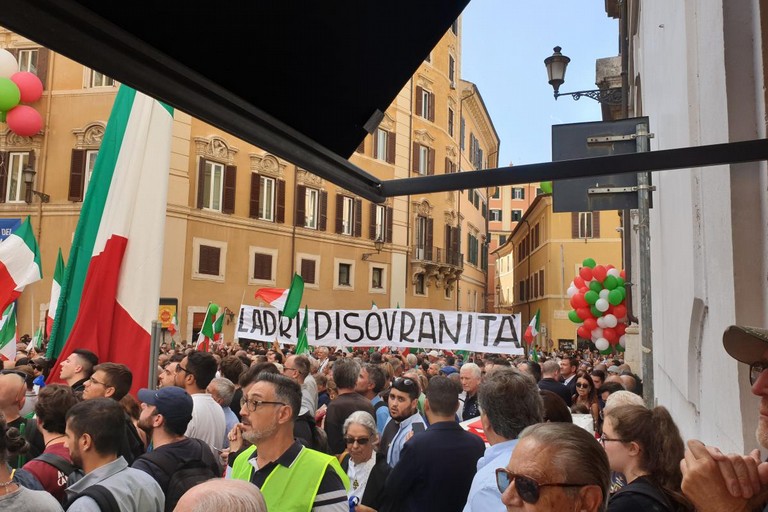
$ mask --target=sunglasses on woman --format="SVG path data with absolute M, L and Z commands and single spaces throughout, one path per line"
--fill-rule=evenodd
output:
M 585 383 L 577 383 L 576 386 L 576 388 L 587 389 L 590 387 L 589 384 Z
M 510 485 L 514 482 L 517 493 L 524 502 L 531 504 L 535 504 L 540 498 L 540 489 L 543 487 L 583 487 L 591 484 L 548 483 L 541 484 L 529 477 L 512 473 L 503 468 L 499 468 L 495 470 L 496 477 L 496 481 L 499 491 L 503 494 Z
M 370 438 L 366 437 L 355 438 L 353 437 L 347 437 L 343 440 L 345 440 L 346 445 L 352 445 L 356 443 L 361 446 L 368 444 Z

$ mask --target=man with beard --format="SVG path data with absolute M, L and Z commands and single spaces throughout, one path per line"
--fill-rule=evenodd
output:
M 221 476 L 222 470 L 217 460 L 207 444 L 198 439 L 185 437 L 184 433 L 192 417 L 193 399 L 186 391 L 178 387 L 170 386 L 158 390 L 140 389 L 138 395 L 142 410 L 139 420 L 139 427 L 143 429 L 152 443 L 153 451 L 145 454 L 134 461 L 132 467 L 146 472 L 156 480 L 166 497 L 165 511 L 172 511 L 181 495 L 198 482 L 185 479 L 184 488 L 174 488 L 174 496 L 169 495 L 169 486 L 173 473 L 198 460 L 206 469 L 200 474 L 209 478 Z
M 387 455 L 387 462 L 393 468 L 399 460 L 401 451 L 405 443 L 413 434 L 423 432 L 426 428 L 424 420 L 418 412 L 418 398 L 420 394 L 420 388 L 418 383 L 415 379 L 399 377 L 393 381 L 388 400 L 389 410 L 391 419 L 385 427 L 380 448 L 381 452 Z
M 83 469 L 85 476 L 67 489 L 69 504 L 68 510 L 74 512 L 100 512 L 101 508 L 92 496 L 93 488 L 101 489 L 104 493 L 105 498 L 113 500 L 123 512 L 162 512 L 164 507 L 164 496 L 162 490 L 155 480 L 144 472 L 129 467 L 124 458 L 118 455 L 124 428 L 124 410 L 116 400 L 105 398 L 96 398 L 75 404 L 66 415 L 66 446 L 69 450 L 72 461 L 75 465 Z
M 315 512 L 346 512 L 350 509 L 347 500 L 348 479 L 335 457 L 307 448 L 293 438 L 294 424 L 300 409 L 302 396 L 299 384 L 285 376 L 263 372 L 257 376 L 253 385 L 249 387 L 243 401 L 241 412 L 242 423 L 230 432 L 230 448 L 234 452 L 240 449 L 243 439 L 254 444 L 238 455 L 233 464 L 231 478 L 249 481 L 260 488 L 269 510 L 311 510 Z

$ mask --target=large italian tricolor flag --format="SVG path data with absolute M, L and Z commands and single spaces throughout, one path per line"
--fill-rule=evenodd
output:
M 42 279 L 40 255 L 38 245 L 34 236 L 29 216 L 15 231 L 0 243 L 0 312 L 5 311 L 10 304 L 16 300 L 27 285 Z
M 51 372 L 49 380 L 57 381 L 59 374 L 58 365 L 76 348 L 86 348 L 96 353 L 100 362 L 113 362 L 128 365 L 133 373 L 132 393 L 147 385 L 150 354 L 150 324 L 157 316 L 161 276 L 173 113 L 172 109 L 126 86 L 120 86 L 89 184 L 61 286 L 61 293 L 47 353 L 48 357 L 57 357 L 57 364 Z

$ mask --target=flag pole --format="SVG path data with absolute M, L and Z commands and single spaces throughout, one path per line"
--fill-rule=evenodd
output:
M 157 367 L 159 355 L 159 346 L 160 336 L 162 332 L 162 327 L 160 322 L 156 320 L 153 320 L 151 326 L 150 351 L 148 378 L 148 389 L 157 389 Z

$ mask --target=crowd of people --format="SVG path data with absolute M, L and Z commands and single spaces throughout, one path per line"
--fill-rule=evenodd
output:
M 130 368 L 77 349 L 60 366 L 60 384 L 44 385 L 52 362 L 21 345 L 15 361 L 6 361 L 0 377 L 0 511 L 201 511 L 256 512 L 267 511 L 365 512 L 426 511 L 487 512 L 499 510 L 617 512 L 744 511 L 762 509 L 768 501 L 768 463 L 761 462 L 758 452 L 726 455 L 693 439 L 685 444 L 670 412 L 664 406 L 647 407 L 642 398 L 642 381 L 624 361 L 585 350 L 544 355 L 538 360 L 500 354 L 460 354 L 435 350 L 407 354 L 393 350 L 316 348 L 312 353 L 298 355 L 277 344 L 252 343 L 246 346 L 218 347 L 211 352 L 160 347 L 157 385 L 131 394 L 133 378 Z M 768 448 L 768 332 L 732 326 L 724 336 L 725 351 L 749 366 L 754 393 L 762 397 L 758 441 Z

